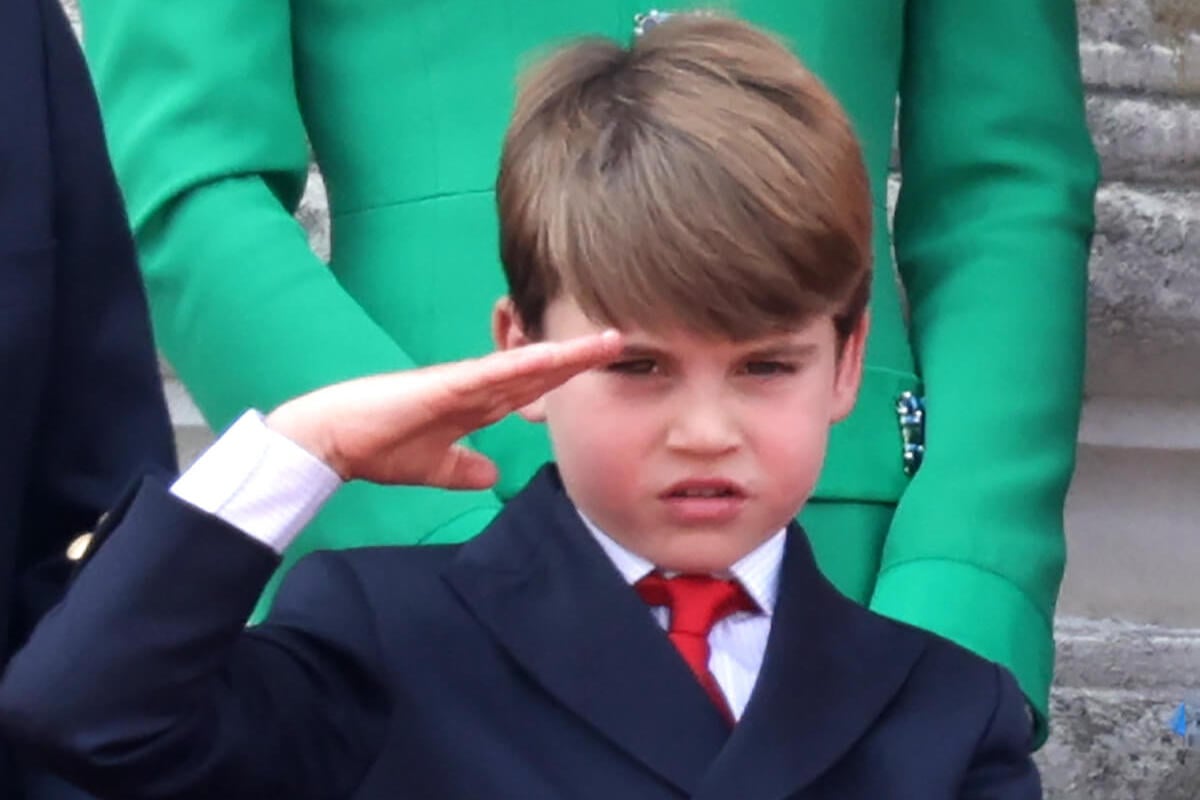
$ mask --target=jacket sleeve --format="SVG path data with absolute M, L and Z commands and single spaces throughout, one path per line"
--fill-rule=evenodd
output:
M 295 78 L 307 65 L 294 63 L 290 3 L 286 0 L 212 0 L 206 3 L 147 3 L 140 0 L 82 0 L 85 46 L 94 72 L 118 176 L 129 208 L 159 344 L 214 429 L 222 429 L 248 406 L 267 411 L 283 401 L 323 385 L 360 375 L 411 368 L 414 362 L 340 285 L 328 267 L 310 250 L 304 230 L 292 215 L 306 181 L 309 154 Z M 485 507 L 492 514 L 499 504 L 493 493 L 451 493 L 428 489 L 352 486 L 329 506 L 332 512 L 353 505 L 355 542 L 317 541 L 303 536 L 288 556 L 315 547 L 437 539 L 449 524 L 459 525 L 450 539 L 478 531 L 480 516 L 467 513 Z
M 978 743 L 958 794 L 959 800 L 1040 800 L 1043 796 L 1039 774 L 1030 752 L 1031 741 L 1025 702 L 1020 689 L 1008 671 L 997 665 L 994 669 L 997 688 L 996 701 L 989 724 Z
M 0 727 L 6 739 L 65 779 L 98 796 L 146 800 L 349 797 L 379 750 L 389 710 L 373 616 L 355 573 L 339 554 L 318 554 L 302 561 L 283 584 L 270 624 L 246 632 L 243 621 L 278 561 L 275 553 L 234 528 L 172 497 L 162 486 L 147 481 L 125 509 L 112 512 L 112 531 L 70 588 L 63 603 L 42 621 L 25 647 L 12 660 L 0 686 Z
M 1039 739 L 1043 737 L 1053 659 L 1052 617 L 1064 565 L 1063 505 L 1073 467 L 1082 389 L 1088 256 L 1098 166 L 1085 123 L 1074 5 L 1070 0 L 923 0 L 907 4 L 905 47 L 900 93 L 901 190 L 893 226 L 897 263 L 910 305 L 912 342 L 926 390 L 926 459 L 899 503 L 884 551 L 872 608 L 943 635 L 1011 668 L 1039 715 Z

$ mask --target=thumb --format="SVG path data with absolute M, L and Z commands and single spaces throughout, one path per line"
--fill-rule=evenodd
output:
M 456 444 L 451 447 L 447 454 L 434 484 L 443 488 L 459 490 L 486 489 L 494 485 L 498 479 L 499 475 L 496 465 L 487 457 L 462 445 Z

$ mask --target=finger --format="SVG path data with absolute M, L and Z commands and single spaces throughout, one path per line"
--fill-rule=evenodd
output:
M 524 377 L 520 380 L 511 381 L 493 391 L 490 398 L 491 406 L 499 416 L 513 412 L 530 404 L 579 375 L 583 370 L 572 368 L 564 368 L 556 371 L 545 371 Z
M 542 342 L 492 354 L 477 361 L 457 365 L 455 391 L 466 398 L 472 396 L 492 399 L 512 388 L 541 387 L 534 398 L 582 371 L 607 363 L 619 354 L 621 346 L 620 334 L 614 330 L 560 342 Z
M 455 445 L 451 447 L 440 467 L 430 479 L 429 485 L 453 490 L 471 490 L 486 489 L 494 486 L 499 476 L 497 466 L 485 456 L 462 445 Z
M 542 342 L 512 351 L 518 353 L 525 351 L 540 361 L 540 368 L 550 371 L 562 369 L 585 369 L 611 360 L 619 354 L 622 343 L 621 335 L 618 331 L 610 329 L 599 333 L 557 342 Z
M 515 375 L 508 379 L 477 390 L 471 407 L 479 423 L 489 424 L 536 401 L 551 391 L 566 383 L 588 369 L 603 365 L 612 359 L 607 356 L 597 361 L 578 362 L 571 360 L 553 368 L 547 367 L 535 372 Z
M 560 342 L 543 342 L 493 354 L 479 359 L 448 364 L 426 372 L 427 377 L 437 384 L 437 396 L 431 396 L 429 405 L 431 418 L 457 416 L 464 431 L 470 431 L 491 424 L 535 400 L 580 372 L 608 362 L 619 354 L 621 346 L 620 334 L 615 331 L 605 332 Z
M 622 349 L 620 337 L 614 333 L 612 337 L 584 342 L 560 343 L 564 349 L 550 354 L 550 360 L 542 368 L 525 373 L 494 387 L 495 392 L 508 394 L 519 408 L 585 371 L 606 365 L 618 357 Z

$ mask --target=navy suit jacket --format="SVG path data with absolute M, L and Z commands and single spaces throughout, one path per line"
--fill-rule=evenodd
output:
M 278 559 L 251 538 L 148 483 L 110 519 L 111 533 L 64 601 L 41 625 L 0 686 L 0 727 L 78 783 L 114 800 L 145 798 L 366 798 L 650 800 L 690 797 L 698 800 L 1040 798 L 1039 780 L 1028 753 L 1031 729 L 1019 687 L 1004 670 L 930 634 L 883 618 L 845 599 L 820 574 L 801 530 L 789 531 L 779 597 L 762 671 L 743 718 L 731 731 L 652 617 L 580 522 L 553 468 L 546 468 L 478 538 L 459 546 L 351 550 L 310 555 L 290 572 L 268 622 L 247 632 L 242 625 Z
M 126 485 L 149 467 L 174 470 L 174 450 L 138 268 L 121 198 L 107 156 L 98 110 L 83 57 L 57 0 L 3 0 L 0 4 L 0 260 L 0 666 L 22 641 L 41 612 L 59 599 L 71 571 L 64 554 L 69 542 L 116 502 Z M 0 745 L 0 797 L 21 798 L 14 766 Z

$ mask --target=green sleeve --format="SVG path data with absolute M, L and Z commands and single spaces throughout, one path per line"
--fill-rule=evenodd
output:
M 146 2 L 139 0 L 83 0 L 85 43 L 99 91 L 112 153 L 137 239 L 158 341 L 213 428 L 222 428 L 247 406 L 267 410 L 295 395 L 352 376 L 413 367 L 412 361 L 342 288 L 329 269 L 309 249 L 304 229 L 291 217 L 307 177 L 308 147 L 294 79 L 289 3 L 284 0 L 212 0 L 202 3 Z M 483 516 L 473 512 L 499 508 L 493 493 L 453 493 L 424 489 L 398 489 L 355 484 L 344 489 L 289 554 L 290 559 L 312 548 L 462 538 Z
M 910 302 L 913 346 L 925 386 L 927 408 L 926 459 L 899 503 L 885 548 L 872 606 L 881 612 L 940 633 L 1012 669 L 1039 716 L 1039 743 L 1043 737 L 1053 663 L 1052 617 L 1064 565 L 1063 503 L 1073 468 L 1082 390 L 1086 316 L 1087 265 L 1098 167 L 1086 126 L 1078 59 L 1074 3 L 1069 0 L 922 0 L 908 3 L 900 104 L 900 141 L 903 181 L 893 228 L 898 267 Z

